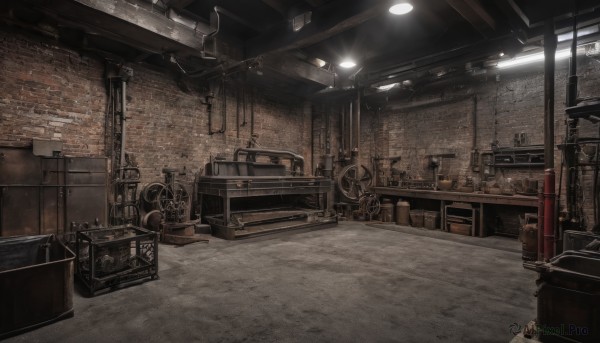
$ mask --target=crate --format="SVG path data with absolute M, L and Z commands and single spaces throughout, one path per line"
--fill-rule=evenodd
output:
M 410 210 L 410 214 L 411 226 L 416 227 L 423 227 L 424 225 L 424 211 L 421 209 L 416 209 L 414 210 Z
M 4 238 L 0 238 L 0 340 L 63 319 L 73 317 L 73 271 L 75 255 L 52 235 L 41 235 Z
M 134 281 L 145 279 L 158 279 L 158 252 L 157 248 L 158 236 L 155 232 L 132 226 L 118 226 L 104 229 L 78 231 L 76 235 L 76 275 L 88 291 L 90 296 L 94 296 L 100 290 L 112 289 L 129 284 Z
M 472 225 L 470 224 L 450 223 L 448 224 L 449 228 L 449 232 L 452 233 L 469 236 L 471 233 Z
M 424 211 L 424 227 L 428 229 L 439 229 L 440 225 L 440 212 L 436 211 Z

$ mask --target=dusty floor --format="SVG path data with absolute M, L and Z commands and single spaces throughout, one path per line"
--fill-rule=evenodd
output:
M 336 228 L 293 233 L 237 242 L 214 240 L 207 244 L 196 244 L 183 247 L 160 246 L 160 279 L 92 298 L 75 296 L 75 317 L 11 338 L 7 342 L 243 342 L 379 342 L 386 341 L 409 342 L 509 342 L 513 337 L 508 327 L 514 322 L 524 324 L 535 316 L 534 273 L 522 269 L 518 241 L 501 237 L 471 238 L 442 232 L 405 228 L 393 225 L 368 225 L 344 221 Z

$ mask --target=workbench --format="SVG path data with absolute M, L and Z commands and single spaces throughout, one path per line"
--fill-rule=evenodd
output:
M 519 207 L 524 208 L 524 212 L 537 213 L 538 201 L 538 196 L 508 195 L 500 195 L 480 193 L 472 193 L 445 191 L 410 189 L 406 189 L 395 187 L 372 187 L 371 191 L 382 197 L 394 197 L 406 199 L 425 199 L 439 201 L 440 205 L 441 227 L 445 231 L 445 207 L 447 203 L 456 202 L 469 203 L 479 207 L 479 230 L 478 235 L 482 237 L 486 236 L 487 229 L 484 221 L 485 217 L 486 207 L 495 205 L 499 205 Z M 477 235 L 473 226 L 472 235 Z

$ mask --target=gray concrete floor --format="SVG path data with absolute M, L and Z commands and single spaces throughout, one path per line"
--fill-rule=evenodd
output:
M 92 298 L 74 296 L 75 317 L 11 338 L 7 342 L 242 342 L 380 342 L 385 341 L 408 342 L 509 342 L 513 337 L 508 327 L 514 322 L 524 325 L 535 316 L 535 274 L 522 268 L 518 241 L 501 237 L 471 238 L 442 232 L 405 228 L 393 225 L 368 225 L 352 222 L 343 222 L 335 228 L 285 234 L 237 242 L 213 240 L 208 244 L 195 244 L 182 247 L 160 245 L 160 279 Z

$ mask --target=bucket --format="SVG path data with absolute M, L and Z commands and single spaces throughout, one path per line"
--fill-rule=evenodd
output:
M 402 225 L 406 226 L 410 225 L 410 206 L 409 202 L 401 200 L 399 200 L 396 205 L 396 211 L 395 216 L 396 214 L 395 220 L 397 225 Z
M 415 210 L 411 210 L 409 211 L 410 215 L 411 226 L 416 227 L 424 227 L 424 211 L 421 209 L 417 209 Z

